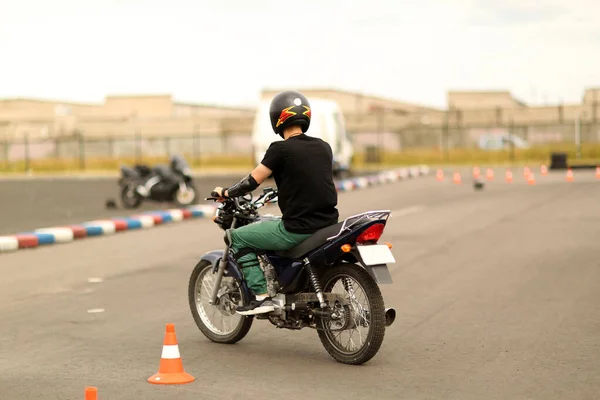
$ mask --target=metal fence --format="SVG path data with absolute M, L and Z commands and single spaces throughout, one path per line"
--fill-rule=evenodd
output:
M 252 155 L 252 141 L 249 133 L 216 135 L 195 135 L 151 137 L 138 136 L 124 137 L 86 138 L 85 134 L 65 137 L 32 139 L 25 136 L 16 140 L 0 142 L 0 166 L 9 167 L 16 164 L 25 164 L 24 168 L 33 163 L 46 160 L 75 160 L 83 170 L 90 160 L 136 160 L 166 158 L 174 154 L 181 154 L 196 164 L 206 157 L 223 156 L 234 156 L 250 159 Z M 509 137 L 513 138 L 512 146 L 518 147 L 522 144 L 537 147 L 550 146 L 554 144 L 572 144 L 574 152 L 588 145 L 600 143 L 600 124 L 589 122 L 579 124 L 527 125 L 469 127 L 453 126 L 430 127 L 422 125 L 409 127 L 398 130 L 387 129 L 384 125 L 374 132 L 349 132 L 356 152 L 361 153 L 374 148 L 382 149 L 386 152 L 404 153 L 416 149 L 430 149 L 445 154 L 448 162 L 448 154 L 454 149 L 474 149 L 497 146 L 508 148 L 505 139 Z

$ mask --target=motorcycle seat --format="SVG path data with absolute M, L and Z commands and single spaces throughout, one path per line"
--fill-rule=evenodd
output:
M 341 229 L 343 221 L 336 224 L 328 226 L 317 231 L 309 237 L 297 245 L 288 250 L 275 252 L 275 254 L 281 257 L 294 260 L 298 260 L 314 249 L 321 246 L 327 242 L 327 238 L 336 235 Z

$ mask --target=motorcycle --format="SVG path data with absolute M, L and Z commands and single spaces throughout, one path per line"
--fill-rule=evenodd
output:
M 201 256 L 189 279 L 188 298 L 193 319 L 201 332 L 210 340 L 218 343 L 233 344 L 243 339 L 249 331 L 255 319 L 265 319 L 278 328 L 296 330 L 307 328 L 315 329 L 325 350 L 339 363 L 356 365 L 363 364 L 375 356 L 382 345 L 386 329 L 395 321 L 396 311 L 392 308 L 386 308 L 378 284 L 391 284 L 392 280 L 387 264 L 396 262 L 388 244 L 378 244 L 391 212 L 387 210 L 371 211 L 351 216 L 334 225 L 321 229 L 296 246 L 286 251 L 255 251 L 267 282 L 268 292 L 275 305 L 275 310 L 267 314 L 244 316 L 235 313 L 237 307 L 247 304 L 254 295 L 246 283 L 240 266 L 231 252 L 228 230 L 263 221 L 282 218 L 274 215 L 259 215 L 260 208 L 277 200 L 277 189 L 266 188 L 254 202 L 252 194 L 234 198 L 218 199 L 215 191 L 206 200 L 219 201 L 213 220 L 225 233 L 225 249 L 210 251 Z M 216 326 L 219 321 L 223 322 L 221 327 Z M 208 315 L 213 313 L 214 321 Z
M 197 197 L 192 175 L 191 170 L 185 160 L 179 156 L 174 156 L 170 159 L 169 166 L 161 165 L 150 168 L 144 165 L 137 165 L 132 168 L 125 166 L 120 166 L 121 176 L 119 181 L 121 201 L 124 207 L 130 209 L 139 207 L 144 200 L 159 202 L 173 202 L 179 206 L 188 206 L 194 203 Z

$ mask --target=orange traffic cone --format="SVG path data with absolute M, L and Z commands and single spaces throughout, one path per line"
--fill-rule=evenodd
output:
M 528 175 L 527 181 L 529 185 L 534 185 L 536 184 L 535 177 L 534 173 L 532 172 Z
M 175 329 L 173 324 L 167 324 L 161 357 L 159 371 L 148 379 L 148 382 L 155 384 L 181 384 L 193 382 L 195 378 L 184 371 L 176 336 Z
M 568 182 L 572 182 L 574 180 L 574 176 L 571 168 L 569 168 L 567 172 L 566 178 Z
M 532 171 L 528 168 L 530 167 L 525 167 L 524 170 L 524 175 L 523 175 L 527 180 L 527 178 L 531 172 Z
M 596 169 L 595 175 L 597 179 L 600 179 L 600 166 L 597 166 Z
M 440 182 L 444 181 L 444 174 L 442 170 L 440 169 L 438 169 L 436 173 L 436 180 Z
M 475 166 L 473 169 L 473 178 L 479 178 L 480 174 L 480 170 L 478 166 Z
M 461 184 L 461 177 L 459 172 L 455 172 L 453 176 L 453 182 L 456 184 Z
M 542 165 L 541 168 L 541 174 L 542 176 L 546 176 L 548 172 L 548 170 L 546 166 L 547 165 Z
M 505 177 L 506 182 L 508 183 L 512 183 L 513 179 L 513 176 L 511 171 L 510 170 L 506 170 Z
M 85 400 L 96 400 L 98 399 L 97 394 L 97 388 L 95 387 L 86 387 L 85 390 Z
M 486 172 L 486 177 L 488 181 L 492 181 L 494 178 L 494 173 L 493 169 L 489 168 L 488 168 Z

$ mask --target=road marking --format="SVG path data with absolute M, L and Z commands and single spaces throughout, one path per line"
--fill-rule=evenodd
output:
M 394 217 L 403 216 L 415 213 L 421 211 L 425 209 L 425 207 L 420 205 L 415 205 L 417 206 L 413 206 L 391 211 L 391 216 Z
M 92 278 L 88 278 L 88 282 L 91 283 L 99 283 L 103 282 L 103 279 L 99 277 L 90 277 Z
M 89 313 L 101 313 L 105 311 L 106 310 L 102 308 L 99 308 L 95 309 L 90 309 L 86 311 Z

